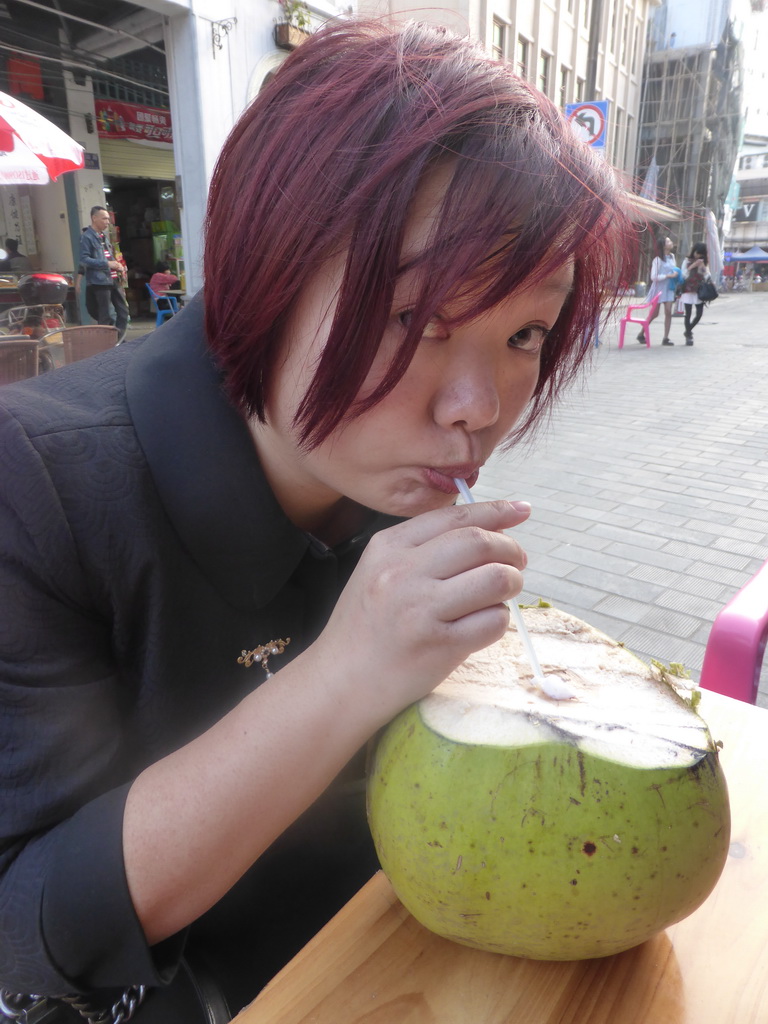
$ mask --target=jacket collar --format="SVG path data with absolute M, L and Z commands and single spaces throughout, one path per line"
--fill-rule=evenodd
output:
M 203 294 L 198 294 L 184 309 L 141 342 L 129 365 L 126 383 L 128 402 L 135 428 L 163 506 L 184 547 L 218 591 L 234 606 L 247 609 L 264 607 L 287 582 L 307 550 L 311 539 L 291 523 L 276 501 L 265 479 L 247 423 L 225 395 L 221 378 L 205 342 Z

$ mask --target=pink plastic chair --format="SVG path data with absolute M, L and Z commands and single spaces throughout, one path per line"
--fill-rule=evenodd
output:
M 763 657 L 768 637 L 768 561 L 756 575 L 737 593 L 715 619 L 706 647 L 700 682 L 701 687 L 753 704 L 756 700 Z
M 658 293 L 651 301 L 643 304 L 633 305 L 629 305 L 626 313 L 620 322 L 619 348 L 623 348 L 625 333 L 628 324 L 636 324 L 642 326 L 646 341 L 646 346 L 650 348 L 650 335 L 649 324 L 652 316 L 660 301 L 660 296 Z M 647 310 L 645 317 L 638 315 L 641 310 Z

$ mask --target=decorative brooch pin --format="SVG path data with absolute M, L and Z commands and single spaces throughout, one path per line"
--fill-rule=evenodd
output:
M 265 671 L 267 678 L 271 678 L 273 674 L 268 667 L 268 662 L 270 657 L 279 655 L 283 653 L 287 645 L 291 642 L 291 638 L 272 640 L 249 651 L 245 650 L 241 651 L 241 655 L 236 662 L 250 668 L 254 664 L 260 664 Z

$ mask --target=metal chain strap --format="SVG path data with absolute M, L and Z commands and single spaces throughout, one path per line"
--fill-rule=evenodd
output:
M 142 985 L 125 988 L 120 997 L 110 1008 L 103 1010 L 96 1009 L 80 996 L 70 995 L 58 997 L 76 1010 L 87 1024 L 127 1024 L 132 1018 L 146 996 L 146 987 Z
M 29 1022 L 32 1011 L 45 1006 L 49 1001 L 61 1002 L 72 1007 L 83 1019 L 88 1024 L 127 1024 L 132 1018 L 146 996 L 146 985 L 126 987 L 118 1000 L 110 1007 L 102 1009 L 94 1008 L 84 997 L 77 995 L 66 995 L 54 997 L 45 997 L 33 994 L 23 995 L 0 988 L 0 1021 L 18 1022 L 22 1024 Z
M 0 1019 L 14 1022 L 19 1021 L 23 1023 L 27 1021 L 28 1013 L 44 1003 L 44 998 L 34 995 L 22 995 L 0 988 Z

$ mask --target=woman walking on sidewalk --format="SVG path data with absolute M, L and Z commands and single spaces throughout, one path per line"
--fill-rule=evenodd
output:
M 656 244 L 657 254 L 653 261 L 651 269 L 651 286 L 647 295 L 647 301 L 651 301 L 655 296 L 660 295 L 660 299 L 649 320 L 649 324 L 656 318 L 662 305 L 664 306 L 664 336 L 661 345 L 670 346 L 674 344 L 669 337 L 671 325 L 672 309 L 675 298 L 675 287 L 679 277 L 679 272 L 673 252 L 674 243 L 668 236 L 658 240 Z M 637 337 L 638 342 L 645 343 L 645 336 L 642 330 Z
M 693 346 L 693 329 L 699 322 L 703 313 L 704 303 L 698 298 L 698 290 L 703 283 L 711 278 L 708 263 L 707 246 L 703 243 L 694 244 L 688 257 L 683 260 L 681 270 L 684 282 L 682 295 L 680 300 L 683 307 L 685 322 L 685 333 L 686 345 Z M 694 307 L 696 316 L 691 320 Z

